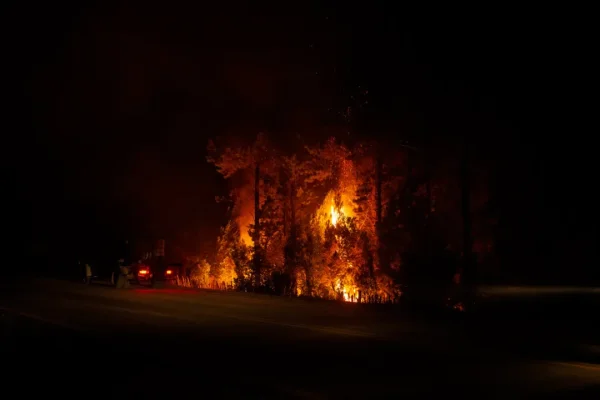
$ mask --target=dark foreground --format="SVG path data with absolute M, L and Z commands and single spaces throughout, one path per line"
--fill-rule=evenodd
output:
M 186 395 L 216 398 L 388 398 L 393 397 L 426 398 L 464 396 L 471 398 L 600 398 L 600 366 L 593 363 L 593 332 L 567 335 L 566 321 L 542 324 L 524 320 L 494 319 L 474 321 L 465 318 L 425 319 L 403 311 L 367 308 L 355 304 L 319 303 L 247 294 L 171 289 L 154 290 L 142 288 L 125 290 L 48 280 L 35 280 L 2 287 L 0 302 L 2 338 L 0 346 L 4 365 L 3 380 L 17 382 L 20 395 L 41 391 L 47 395 L 85 392 L 100 395 L 132 394 L 152 397 Z

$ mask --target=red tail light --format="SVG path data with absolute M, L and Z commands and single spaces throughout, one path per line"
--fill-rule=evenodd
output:
M 148 274 L 148 270 L 139 270 L 138 274 L 140 275 L 144 275 Z
M 166 270 L 166 274 L 169 275 L 173 274 L 172 273 L 172 270 L 168 269 L 170 270 Z

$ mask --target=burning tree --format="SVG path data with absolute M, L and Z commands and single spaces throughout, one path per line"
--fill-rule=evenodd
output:
M 223 238 L 229 247 L 229 252 L 237 256 L 232 258 L 236 266 L 237 278 L 240 282 L 247 282 L 250 277 L 239 275 L 248 268 L 242 268 L 243 256 L 249 252 L 252 258 L 251 271 L 255 287 L 261 286 L 264 282 L 264 274 L 263 267 L 266 261 L 267 251 L 272 243 L 272 239 L 277 238 L 277 230 L 273 231 L 273 223 L 269 224 L 278 215 L 277 193 L 273 189 L 277 187 L 278 173 L 277 155 L 269 145 L 267 138 L 264 134 L 259 134 L 251 145 L 246 146 L 226 147 L 220 152 L 214 142 L 209 142 L 207 160 L 215 165 L 224 178 L 231 182 L 230 199 L 232 203 L 230 213 L 237 226 L 231 228 Z M 229 232 L 239 232 L 239 238 Z M 264 230 L 260 220 L 265 222 Z M 251 246 L 252 250 L 247 249 Z
M 452 180 L 440 172 L 434 180 L 422 163 L 411 161 L 404 151 L 384 149 L 375 143 L 358 143 L 352 149 L 332 138 L 321 145 L 308 146 L 296 154 L 283 154 L 272 147 L 264 135 L 258 135 L 253 144 L 217 147 L 210 141 L 208 159 L 230 183 L 230 220 L 219 237 L 217 261 L 211 274 L 217 279 L 227 273 L 236 277 L 239 286 L 251 286 L 255 289 L 267 287 L 281 293 L 358 301 L 360 297 L 392 297 L 398 295 L 398 282 L 411 280 L 415 270 L 424 275 L 434 271 L 423 263 L 424 255 L 434 254 L 432 249 L 452 247 L 454 238 L 460 237 L 456 229 L 447 229 L 457 224 L 460 207 L 455 204 L 457 192 Z

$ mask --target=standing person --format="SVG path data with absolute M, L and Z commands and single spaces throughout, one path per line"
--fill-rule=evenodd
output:
M 120 258 L 114 265 L 114 267 L 111 276 L 111 285 L 115 286 L 115 288 L 118 284 L 119 277 L 121 273 L 121 269 L 122 261 Z
M 87 261 L 85 264 L 85 281 L 87 285 L 89 285 L 91 281 L 92 276 L 92 272 L 90 264 Z
M 120 289 L 123 288 L 129 288 L 129 276 L 130 270 L 128 266 L 126 266 L 122 265 L 123 261 L 124 260 L 120 260 L 119 273 L 116 287 Z

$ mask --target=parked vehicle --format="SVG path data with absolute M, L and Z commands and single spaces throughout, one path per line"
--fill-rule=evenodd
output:
M 173 282 L 176 281 L 177 277 L 182 275 L 183 269 L 183 264 L 181 263 L 174 263 L 168 265 L 165 271 L 165 281 L 169 282 Z
M 138 263 L 134 268 L 134 275 L 138 283 L 141 284 L 150 283 L 152 279 L 153 275 L 150 266 L 144 263 Z
M 135 274 L 138 284 L 150 284 L 154 276 L 155 272 L 149 265 L 145 264 L 139 264 L 135 270 Z M 182 264 L 169 264 L 165 270 L 163 278 L 165 282 L 170 283 L 174 282 L 180 274 L 182 270 Z

